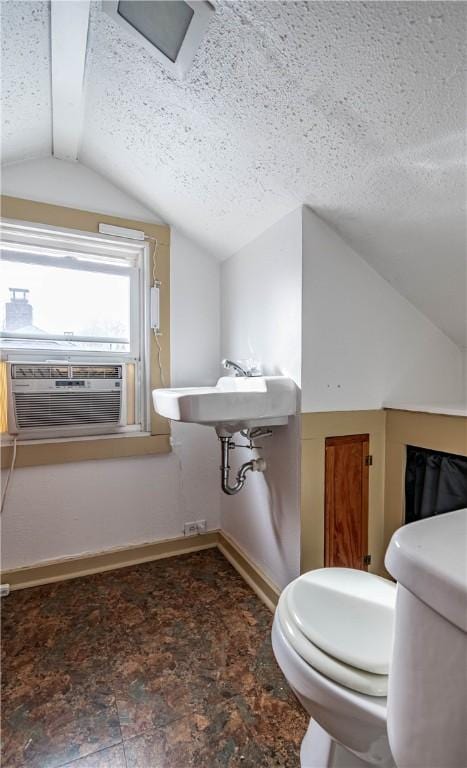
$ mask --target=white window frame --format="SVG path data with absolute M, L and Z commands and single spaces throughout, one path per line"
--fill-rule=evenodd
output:
M 1 244 L 6 249 L 8 245 L 19 247 L 24 246 L 24 251 L 39 246 L 43 249 L 43 256 L 27 257 L 27 263 L 45 263 L 64 253 L 83 259 L 88 255 L 102 258 L 101 269 L 97 261 L 92 265 L 88 262 L 81 269 L 89 271 L 118 273 L 117 260 L 122 259 L 122 265 L 130 263 L 130 348 L 128 352 L 119 351 L 38 349 L 28 349 L 10 346 L 4 348 L 0 337 L 0 359 L 4 361 L 23 362 L 45 362 L 50 360 L 63 362 L 130 363 L 135 364 L 135 425 L 126 426 L 124 432 L 150 433 L 150 357 L 151 353 L 150 334 L 150 298 L 151 272 L 149 242 L 105 235 L 23 221 L 1 218 L 0 223 Z M 71 267 L 79 269 L 79 261 Z M 106 256 L 110 263 L 105 264 Z M 96 439 L 106 436 L 97 435 Z

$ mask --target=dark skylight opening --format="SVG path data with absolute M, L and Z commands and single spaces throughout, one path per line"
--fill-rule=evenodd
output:
M 183 43 L 194 13 L 193 9 L 185 2 L 177 0 L 157 0 L 157 2 L 148 2 L 148 0 L 119 0 L 117 9 L 120 16 L 168 58 L 175 63 Z

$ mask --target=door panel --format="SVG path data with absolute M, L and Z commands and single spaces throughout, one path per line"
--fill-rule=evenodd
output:
M 367 553 L 368 531 L 368 468 L 366 461 L 369 451 L 369 434 L 326 438 L 325 497 L 325 565 L 355 568 L 366 570 L 368 566 L 363 562 Z

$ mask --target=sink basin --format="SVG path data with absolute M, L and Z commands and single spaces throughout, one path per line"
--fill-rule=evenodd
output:
M 286 424 L 289 416 L 296 413 L 297 405 L 297 390 L 293 379 L 282 376 L 234 377 L 220 377 L 215 387 L 153 389 L 154 409 L 162 416 L 176 421 L 197 423 L 211 426 L 233 433 L 245 428 Z

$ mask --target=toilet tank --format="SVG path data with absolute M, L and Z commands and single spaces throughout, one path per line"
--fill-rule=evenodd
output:
M 465 768 L 467 762 L 467 509 L 430 518 L 404 526 L 393 535 L 385 559 L 386 568 L 398 582 L 396 602 L 394 648 L 389 677 L 388 704 L 388 733 L 391 750 L 398 768 Z

